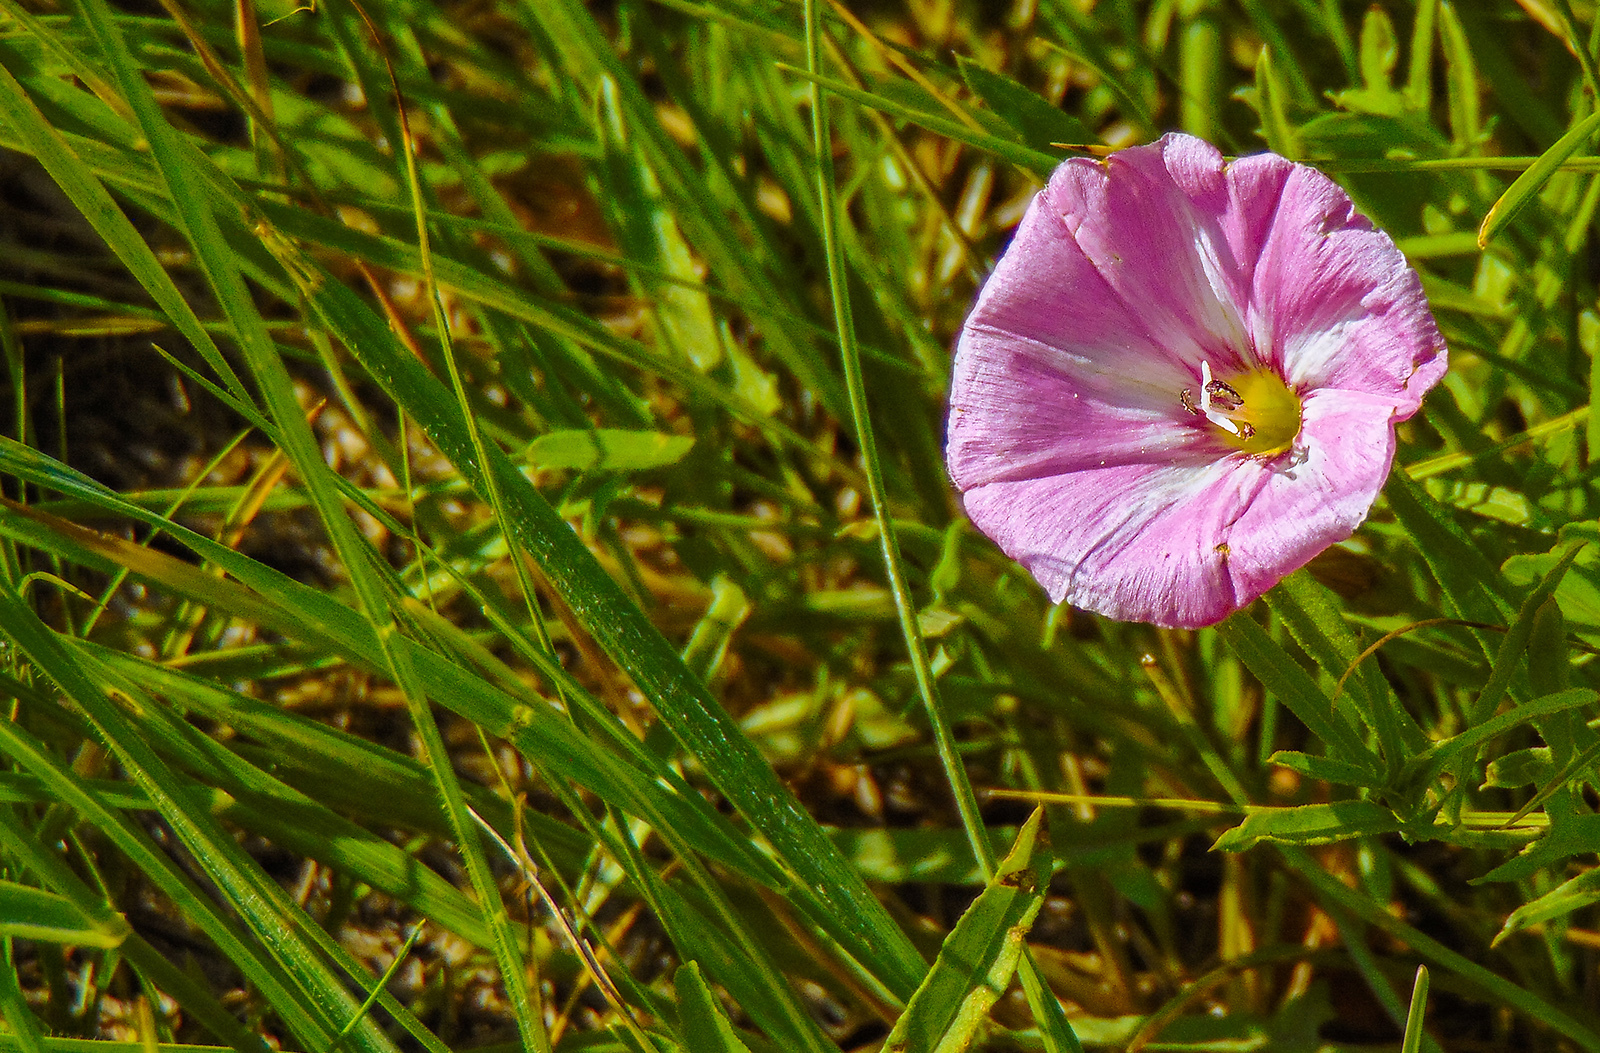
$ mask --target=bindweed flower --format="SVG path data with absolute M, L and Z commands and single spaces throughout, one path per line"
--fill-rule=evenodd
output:
M 948 432 L 948 468 L 973 523 L 1031 572 L 1053 599 L 1116 618 L 1184 628 L 1213 624 L 1245 605 L 1361 524 L 1390 470 L 1397 422 L 1410 417 L 1446 368 L 1446 352 L 1417 278 L 1391 239 L 1362 216 L 1342 189 L 1321 173 L 1267 152 L 1226 163 L 1215 147 L 1188 135 L 1170 134 L 1153 144 L 1062 163 L 1034 200 L 963 327 L 955 354 Z

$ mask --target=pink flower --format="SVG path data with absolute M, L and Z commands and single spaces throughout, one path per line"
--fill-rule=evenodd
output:
M 955 355 L 948 434 L 948 468 L 974 524 L 1033 574 L 1052 598 L 1119 619 L 1189 628 L 1212 624 L 1245 605 L 1361 524 L 1389 472 L 1395 448 L 1394 424 L 1409 417 L 1446 368 L 1446 352 L 1416 276 L 1390 238 L 1357 212 L 1348 196 L 1325 175 L 1268 152 L 1225 163 L 1216 148 L 1191 136 L 1170 133 L 1155 144 L 1062 163 L 1031 206 L 962 329 Z

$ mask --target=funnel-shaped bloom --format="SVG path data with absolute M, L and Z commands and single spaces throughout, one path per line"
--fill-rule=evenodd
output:
M 1189 628 L 1211 624 L 1250 602 L 1330 544 L 1348 537 L 1365 517 L 1392 464 L 1395 423 L 1410 417 L 1446 368 L 1445 349 L 1416 276 L 1390 238 L 1357 212 L 1347 194 L 1320 172 L 1269 153 L 1225 162 L 1212 145 L 1172 133 L 1154 144 L 1062 163 L 1033 202 L 962 330 L 956 353 L 948 434 L 949 470 L 973 522 L 1034 575 L 1052 598 L 1116 618 Z

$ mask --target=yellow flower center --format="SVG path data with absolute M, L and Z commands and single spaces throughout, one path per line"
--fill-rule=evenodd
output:
M 1208 362 L 1202 362 L 1201 388 L 1198 397 L 1192 389 L 1185 389 L 1179 396 L 1184 408 L 1210 421 L 1227 441 L 1246 454 L 1263 457 L 1274 456 L 1290 448 L 1301 427 L 1301 401 L 1274 372 L 1256 369 L 1224 378 L 1213 377 Z

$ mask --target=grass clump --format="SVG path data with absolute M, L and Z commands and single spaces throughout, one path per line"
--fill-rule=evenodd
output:
M 1591 402 L 1597 357 L 1593 6 L 1400 0 L 1367 8 L 1301 1 L 835 5 L 713 0 L 107 4 L 0 3 L 0 118 L 7 241 L 0 334 L 9 380 L 0 457 L 0 628 L 9 719 L 0 723 L 0 1044 L 27 1052 L 145 1044 L 381 1053 L 391 1050 L 1251 1049 L 1598 1050 L 1594 647 L 1600 638 Z M 1402 431 L 1395 477 L 1362 531 L 1216 630 L 1170 632 L 1052 608 L 1029 578 L 964 523 L 940 456 L 950 341 L 1009 229 L 1060 157 L 1146 141 L 1175 127 L 1242 154 L 1268 147 L 1332 173 L 1418 267 L 1451 350 L 1452 373 Z

